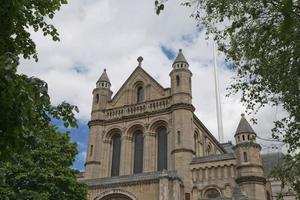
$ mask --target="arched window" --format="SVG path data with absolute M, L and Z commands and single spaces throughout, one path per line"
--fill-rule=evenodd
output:
M 144 144 L 143 137 L 143 133 L 140 131 L 136 131 L 134 134 L 134 167 L 133 172 L 134 174 L 138 173 L 142 173 L 143 169 L 143 142 Z
M 166 128 L 164 127 L 160 127 L 157 132 L 158 144 L 158 155 L 157 157 L 158 171 L 162 171 L 163 169 L 167 169 L 167 135 Z
M 208 144 L 206 149 L 206 153 L 207 155 L 211 155 L 212 151 L 212 148 L 210 144 Z
M 177 74 L 176 79 L 176 85 L 179 86 L 180 84 L 180 78 Z
M 210 189 L 206 191 L 205 194 L 205 198 L 209 199 L 213 199 L 221 197 L 219 191 L 215 189 Z
M 142 86 L 139 86 L 137 89 L 137 103 L 141 103 L 144 99 L 144 90 Z
M 119 176 L 120 163 L 120 159 L 121 143 L 121 136 L 119 134 L 115 134 L 112 138 L 112 144 L 113 148 L 112 155 L 112 161 L 111 172 L 111 176 Z

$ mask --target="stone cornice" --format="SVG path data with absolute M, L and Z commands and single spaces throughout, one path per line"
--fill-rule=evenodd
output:
M 170 180 L 178 180 L 182 182 L 180 178 L 177 175 L 176 171 L 162 171 L 160 172 L 153 172 L 145 173 L 130 175 L 112 177 L 108 177 L 96 179 L 92 179 L 80 180 L 80 182 L 82 182 L 86 184 L 90 189 L 97 188 L 103 188 L 116 187 L 133 185 L 146 184 L 159 183 L 159 179 L 166 178 Z
M 261 146 L 259 144 L 252 142 L 244 142 L 242 143 L 236 144 L 233 148 L 233 150 L 237 149 L 239 147 L 250 147 L 259 148 L 257 149 L 261 150 Z
M 265 177 L 253 176 L 243 176 L 245 177 L 240 177 L 236 179 L 236 183 L 239 184 L 244 183 L 248 183 L 252 182 L 253 184 L 253 182 L 265 185 L 266 183 L 266 179 Z
M 239 165 L 236 167 L 237 169 L 251 167 L 257 167 L 263 169 L 263 166 L 258 164 L 241 164 L 243 165 Z
M 192 149 L 182 148 L 178 148 L 173 150 L 172 149 L 171 154 L 182 152 L 188 152 L 194 154 L 195 153 Z
M 89 127 L 97 125 L 107 125 L 120 122 L 120 121 L 129 120 L 135 120 L 147 117 L 148 116 L 153 116 L 159 114 L 163 114 L 161 113 L 167 114 L 175 110 L 182 109 L 186 109 L 192 111 L 190 112 L 194 112 L 195 108 L 194 107 L 192 104 L 182 103 L 176 103 L 178 104 L 173 104 L 167 108 L 160 110 L 150 112 L 146 112 L 128 116 L 123 116 L 119 118 L 104 120 L 92 120 L 88 122 L 88 125 Z

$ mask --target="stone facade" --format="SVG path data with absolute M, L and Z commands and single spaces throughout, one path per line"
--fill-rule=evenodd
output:
M 138 57 L 139 65 L 125 82 L 116 94 L 112 98 L 111 84 L 105 70 L 97 82 L 96 87 L 93 91 L 93 97 L 91 119 L 89 123 L 90 129 L 85 171 L 79 179 L 87 184 L 89 188 L 88 200 L 124 199 L 137 200 L 190 200 L 213 199 L 230 199 L 269 200 L 268 194 L 273 194 L 264 175 L 260 153 L 261 147 L 255 141 L 256 135 L 243 115 L 235 134 L 236 143 L 235 147 L 230 143 L 220 144 L 198 118 L 194 113 L 195 108 L 192 104 L 192 75 L 188 63 L 180 50 L 173 64 L 170 74 L 171 88 L 164 88 L 147 73 L 141 66 L 142 58 Z M 142 139 L 138 138 L 137 134 L 142 134 Z

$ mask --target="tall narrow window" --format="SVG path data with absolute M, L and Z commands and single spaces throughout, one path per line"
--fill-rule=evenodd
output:
M 96 94 L 96 102 L 98 105 L 99 99 L 99 94 Z
M 140 131 L 136 131 L 134 135 L 134 168 L 133 170 L 134 174 L 138 173 L 142 173 L 143 169 L 143 145 L 144 141 L 143 140 L 143 133 Z
M 198 156 L 197 153 L 198 155 L 197 151 L 198 153 L 197 142 L 197 135 L 195 132 L 194 137 L 194 146 L 195 152 L 195 156 Z
M 180 131 L 177 131 L 177 143 L 180 144 L 181 142 L 181 136 Z
M 176 79 L 176 85 L 179 86 L 180 84 L 180 78 L 177 74 Z
M 115 134 L 112 138 L 113 151 L 112 154 L 112 163 L 111 172 L 111 176 L 119 176 L 120 163 L 120 159 L 121 143 L 121 136 L 119 134 Z
M 137 103 L 141 103 L 144 99 L 144 90 L 142 86 L 139 86 L 137 89 Z
M 91 145 L 90 148 L 90 156 L 92 156 L 93 152 L 93 145 Z
M 162 128 L 159 128 L 157 133 L 158 141 L 158 154 L 157 158 L 159 159 L 157 161 L 158 165 L 158 171 L 162 171 L 163 169 L 167 169 L 167 137 L 166 128 L 164 127 L 160 127 Z
M 245 152 L 243 152 L 244 160 L 244 162 L 248 162 L 247 155 L 247 153 Z

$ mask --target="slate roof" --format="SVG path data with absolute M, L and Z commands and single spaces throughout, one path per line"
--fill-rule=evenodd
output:
M 181 50 L 180 48 L 177 56 L 173 63 L 174 64 L 178 62 L 183 62 L 188 63 L 182 52 L 182 48 Z
M 193 164 L 202 163 L 218 161 L 229 160 L 235 159 L 235 157 L 233 153 L 228 153 L 224 154 L 210 155 L 209 156 L 199 157 L 193 158 L 192 162 L 190 163 Z
M 240 133 L 255 133 L 251 126 L 245 117 L 245 116 L 243 113 L 241 116 L 241 119 L 237 128 L 235 135 L 239 134 Z
M 230 141 L 226 143 L 221 143 L 222 147 L 225 149 L 226 153 L 233 153 L 234 152 L 233 149 L 233 145 L 231 141 Z
M 105 68 L 102 74 L 98 80 L 97 82 L 106 82 L 110 83 L 110 81 L 106 72 L 106 70 Z

